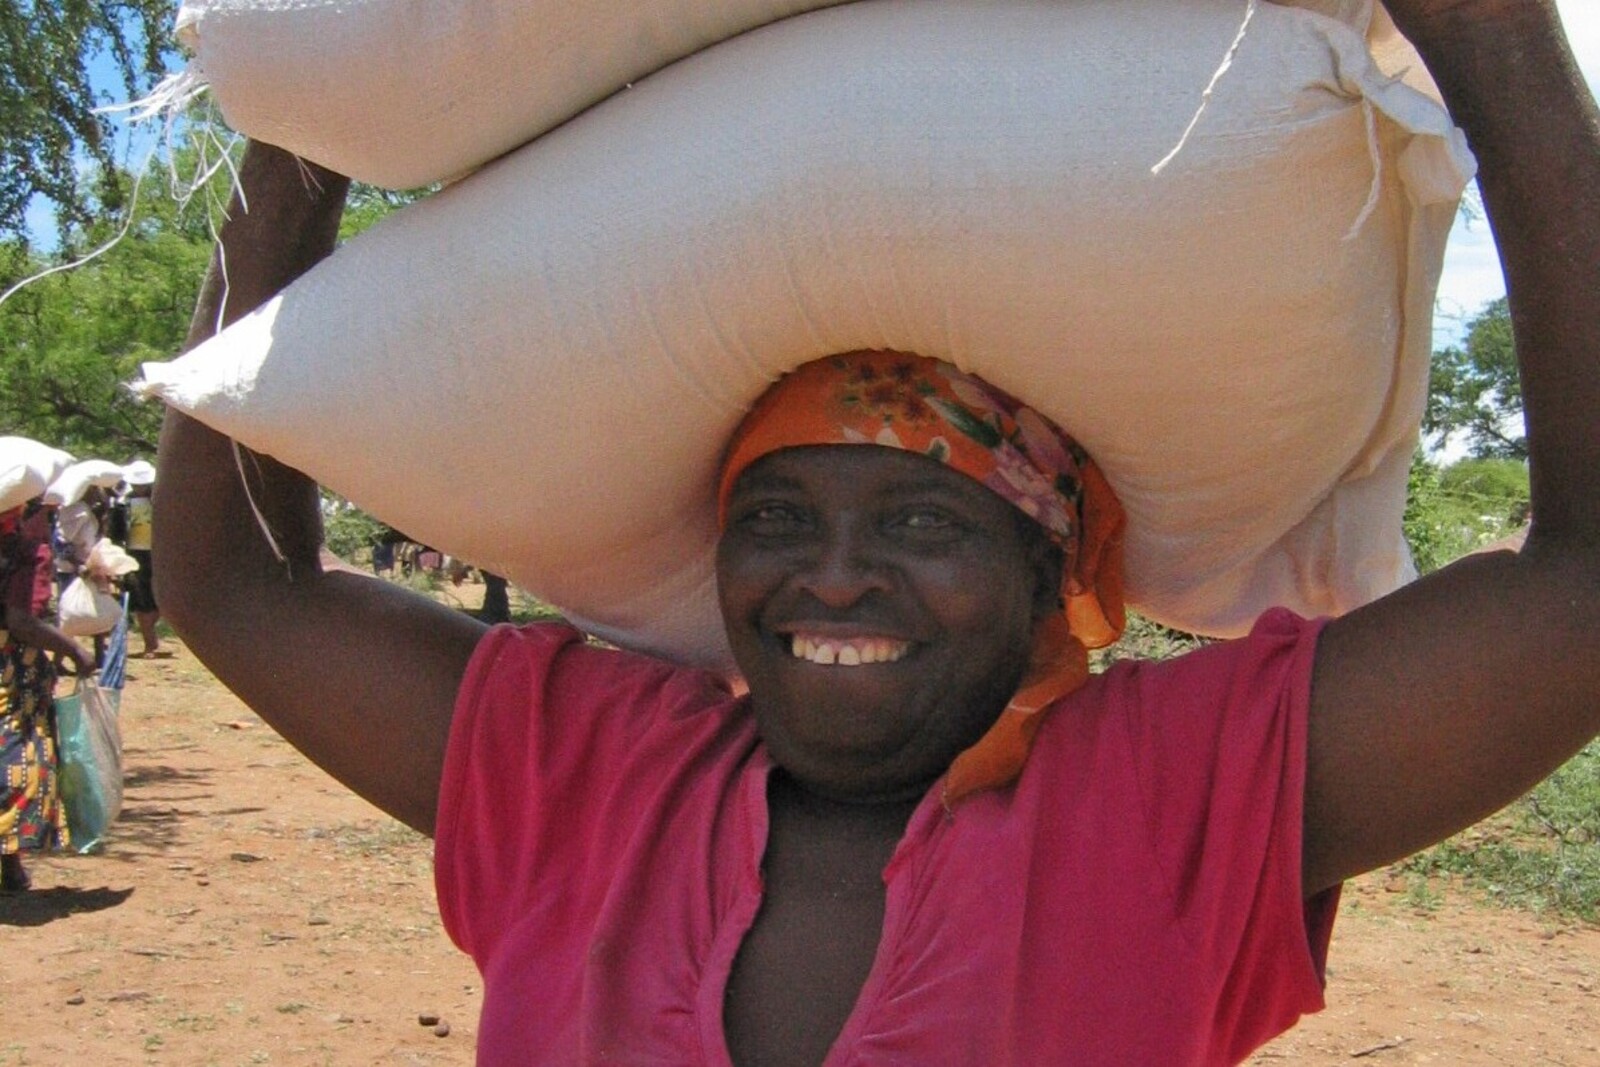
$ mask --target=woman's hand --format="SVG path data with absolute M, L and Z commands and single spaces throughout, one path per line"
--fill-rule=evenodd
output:
M 1447 27 L 1460 27 L 1476 23 L 1485 24 L 1518 17 L 1535 8 L 1554 10 L 1554 0 L 1382 0 L 1398 28 L 1409 37 L 1414 33 L 1425 37 L 1432 31 Z
M 72 640 L 70 646 L 69 657 L 73 660 L 78 678 L 88 678 L 96 671 L 98 666 L 92 654 L 76 641 Z
M 72 659 L 80 677 L 87 677 L 94 672 L 97 666 L 92 655 L 75 640 L 45 620 L 35 616 L 30 612 L 14 606 L 5 611 L 5 627 L 17 642 Z

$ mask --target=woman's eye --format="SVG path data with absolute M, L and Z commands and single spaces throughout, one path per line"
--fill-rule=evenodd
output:
M 912 510 L 899 517 L 899 524 L 904 528 L 916 531 L 940 531 L 953 530 L 959 525 L 953 516 L 941 510 L 932 508 Z
M 745 510 L 738 518 L 739 525 L 758 534 L 777 534 L 800 528 L 804 525 L 805 517 L 801 510 L 791 505 L 780 503 L 767 503 L 753 506 Z

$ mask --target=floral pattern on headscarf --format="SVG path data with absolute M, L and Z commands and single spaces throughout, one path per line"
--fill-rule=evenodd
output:
M 947 806 L 977 790 L 1008 785 L 1020 772 L 1040 720 L 1039 711 L 1088 680 L 1087 650 L 1115 642 L 1123 628 L 1122 567 L 1123 509 L 1088 453 L 1049 420 L 1000 389 L 943 361 L 903 353 L 872 351 L 826 357 L 798 367 L 763 394 L 736 431 L 725 458 L 718 489 L 719 521 L 725 521 L 728 498 L 739 474 L 760 457 L 783 448 L 816 445 L 875 445 L 919 453 L 973 478 L 1039 523 L 1063 552 L 1062 612 L 1037 626 L 1029 669 L 1016 695 L 988 733 L 954 761 L 945 779 L 944 796 Z

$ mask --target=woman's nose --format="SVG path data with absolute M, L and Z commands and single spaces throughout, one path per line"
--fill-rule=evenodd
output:
M 851 606 L 869 592 L 887 590 L 892 582 L 892 568 L 869 532 L 846 527 L 832 529 L 821 540 L 799 577 L 801 586 L 827 606 L 841 608 Z

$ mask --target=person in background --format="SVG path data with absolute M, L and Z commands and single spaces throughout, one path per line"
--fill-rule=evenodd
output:
M 21 892 L 31 887 L 22 853 L 66 846 L 68 834 L 58 786 L 58 760 L 53 695 L 55 683 L 54 655 L 70 659 L 81 677 L 93 672 L 95 661 L 87 649 L 46 621 L 54 567 L 49 541 L 38 536 L 41 506 L 36 501 L 0 514 L 0 593 L 4 606 L 4 629 L 0 636 L 0 892 Z
M 384 577 L 393 577 L 395 570 L 396 543 L 384 536 L 380 536 L 372 547 L 372 567 L 375 576 Z
M 54 549 L 58 600 L 69 584 L 77 577 L 84 576 L 104 592 L 110 593 L 109 582 L 102 576 L 89 574 L 85 569 L 92 551 L 101 538 L 107 509 L 106 491 L 96 485 L 89 485 L 79 500 L 62 505 L 57 513 L 53 544 Z M 106 638 L 102 633 L 93 637 L 95 659 L 97 663 L 103 659 Z
M 483 571 L 484 595 L 481 609 L 478 615 L 480 621 L 489 624 L 505 623 L 511 620 L 509 596 L 509 584 L 507 579 L 500 575 L 489 571 Z
M 147 658 L 170 656 L 170 650 L 162 649 L 157 625 L 160 619 L 160 611 L 155 591 L 153 546 L 155 468 L 145 461 L 136 461 L 125 468 L 124 479 L 128 487 L 124 498 L 126 531 L 123 545 L 139 564 L 139 569 L 127 577 L 126 585 L 129 596 L 129 610 L 133 615 L 143 642 L 142 655 Z
M 78 500 L 62 505 L 57 512 L 54 542 L 58 587 L 58 592 L 80 573 L 94 546 L 101 538 L 107 506 L 105 491 L 97 485 L 89 485 Z

